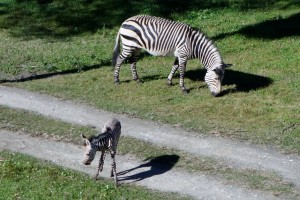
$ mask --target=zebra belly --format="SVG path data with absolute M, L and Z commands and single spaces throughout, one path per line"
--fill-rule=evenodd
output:
M 163 51 L 158 51 L 145 49 L 148 53 L 154 56 L 174 56 L 175 52 L 175 50 Z

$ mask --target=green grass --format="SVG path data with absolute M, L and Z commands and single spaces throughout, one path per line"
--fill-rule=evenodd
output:
M 39 160 L 17 153 L 12 153 L 5 151 L 0 151 L 0 167 L 1 171 L 0 178 L 0 199 L 80 199 L 185 199 L 173 194 L 163 194 L 145 189 L 141 187 L 129 185 L 122 185 L 116 189 L 113 183 L 107 180 L 95 181 L 86 175 L 60 167 L 46 161 Z
M 277 145 L 286 152 L 300 153 L 300 127 L 300 104 L 299 100 L 300 94 L 299 68 L 300 58 L 296 53 L 300 46 L 299 13 L 299 1 L 216 1 L 202 5 L 196 0 L 193 7 L 188 3 L 184 5 L 176 1 L 177 5 L 182 5 L 181 10 L 172 5 L 166 8 L 162 4 L 170 5 L 168 0 L 156 7 L 146 0 L 143 6 L 132 0 L 132 10 L 128 13 L 129 6 L 123 8 L 118 5 L 112 14 L 101 13 L 102 9 L 111 9 L 108 5 L 95 1 L 77 4 L 66 1 L 55 1 L 51 3 L 40 5 L 33 1 L 15 3 L 11 0 L 6 0 L 0 6 L 0 35 L 2 39 L 0 43 L 0 79 L 6 84 L 31 90 L 46 93 L 63 98 L 78 100 L 105 110 L 158 121 L 196 131 L 200 134 L 215 135 L 250 141 L 254 143 Z M 226 62 L 235 64 L 231 70 L 226 71 L 223 84 L 224 96 L 214 99 L 210 94 L 203 80 L 205 72 L 197 60 L 189 61 L 186 74 L 186 85 L 192 90 L 188 96 L 182 95 L 177 85 L 169 88 L 165 83 L 174 58 L 160 58 L 145 55 L 138 63 L 138 72 L 144 83 L 139 85 L 132 82 L 128 64 L 122 67 L 120 77 L 122 84 L 116 87 L 113 83 L 113 70 L 109 67 L 116 33 L 124 17 L 139 13 L 155 14 L 185 22 L 201 29 L 216 42 Z M 67 11 L 62 9 L 65 3 L 71 8 Z M 18 80 L 26 82 L 9 83 L 13 80 Z M 59 21 L 61 16 L 66 17 L 66 21 Z M 178 85 L 178 78 L 173 82 Z M 117 3 L 112 1 L 112 6 Z
M 194 156 L 185 152 L 154 145 L 150 143 L 142 141 L 129 137 L 123 135 L 120 140 L 118 147 L 118 154 L 120 155 L 129 154 L 141 160 L 146 160 L 167 165 L 171 168 L 173 167 L 191 172 L 197 172 L 211 176 L 217 179 L 224 180 L 228 183 L 245 187 L 247 188 L 273 192 L 275 194 L 280 194 L 281 196 L 290 197 L 298 195 L 292 184 L 284 181 L 281 177 L 274 173 L 256 170 L 244 169 L 236 169 L 221 161 L 210 157 L 200 156 Z M 0 117 L 0 129 L 4 129 L 17 132 L 27 133 L 33 136 L 63 141 L 64 142 L 70 142 L 74 144 L 83 144 L 79 133 L 83 132 L 87 135 L 91 135 L 96 133 L 95 129 L 88 127 L 84 127 L 76 125 L 72 125 L 61 121 L 44 117 L 35 113 L 0 106 L 0 111 L 2 114 Z

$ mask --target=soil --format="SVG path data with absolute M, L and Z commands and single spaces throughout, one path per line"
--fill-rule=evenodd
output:
M 291 154 L 284 154 L 271 147 L 262 146 L 215 137 L 200 137 L 198 133 L 188 132 L 182 129 L 173 127 L 166 125 L 99 110 L 82 104 L 59 99 L 46 95 L 39 94 L 15 88 L 0 86 L 0 105 L 36 112 L 42 115 L 62 120 L 70 123 L 93 126 L 98 129 L 102 128 L 103 124 L 113 117 L 119 119 L 122 124 L 122 135 L 126 135 L 150 142 L 158 145 L 180 150 L 193 154 L 201 156 L 210 156 L 225 163 L 230 166 L 237 168 L 243 168 L 261 170 L 274 172 L 282 176 L 285 181 L 292 182 L 297 190 L 300 189 L 300 156 Z M 120 183 L 123 184 L 131 182 L 153 189 L 169 192 L 174 192 L 192 197 L 198 199 L 281 199 L 270 193 L 257 190 L 249 190 L 235 185 L 231 185 L 222 180 L 218 180 L 213 177 L 199 173 L 188 173 L 177 169 L 159 165 L 151 161 L 141 161 L 131 156 L 127 155 L 123 156 L 117 155 L 116 161 L 118 168 Z M 0 130 L 0 149 L 6 149 L 25 153 L 41 159 L 48 160 L 59 165 L 93 175 L 96 171 L 96 161 L 90 166 L 84 166 L 81 162 L 83 151 L 80 147 L 71 144 L 67 144 L 39 138 L 33 138 L 25 134 L 9 132 L 5 130 Z M 108 156 L 102 177 L 109 177 L 110 161 Z

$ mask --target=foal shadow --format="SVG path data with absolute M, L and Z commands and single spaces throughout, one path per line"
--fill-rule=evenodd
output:
M 143 161 L 148 161 L 148 162 L 135 167 L 118 173 L 118 180 L 121 181 L 128 181 L 137 182 L 147 178 L 149 178 L 153 176 L 162 174 L 172 169 L 178 161 L 180 156 L 176 155 L 162 155 L 164 156 L 160 156 L 150 159 L 149 158 Z M 139 171 L 135 174 L 134 171 Z M 142 169 L 144 168 L 151 168 L 149 169 Z M 129 175 L 127 177 L 127 174 L 131 174 Z

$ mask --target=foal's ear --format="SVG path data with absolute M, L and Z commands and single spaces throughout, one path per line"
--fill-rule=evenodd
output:
M 84 140 L 82 144 L 84 146 L 85 146 L 89 145 L 89 141 L 87 140 L 85 135 L 82 133 L 81 132 L 81 136 Z
M 90 146 L 91 145 L 90 142 L 82 132 L 81 135 L 81 136 L 84 140 L 82 144 L 84 145 L 82 146 Z
M 232 66 L 234 64 L 224 64 L 226 63 L 223 64 L 224 68 L 228 68 Z

